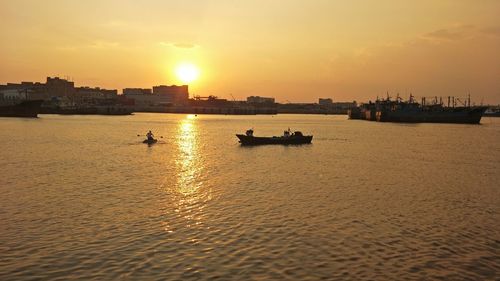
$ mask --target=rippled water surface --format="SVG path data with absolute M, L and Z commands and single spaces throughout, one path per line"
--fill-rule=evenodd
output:
M 0 280 L 48 279 L 203 280 L 213 278 L 221 280 L 308 280 L 328 279 L 359 280 L 443 279 L 499 280 L 500 274 L 500 119 L 483 118 L 482 125 L 395 124 L 348 120 L 343 116 L 280 115 L 276 116 L 225 116 L 154 114 L 138 114 L 131 116 L 72 116 L 42 115 L 37 119 L 0 118 Z M 255 128 L 255 135 L 275 135 L 290 127 L 315 136 L 312 145 L 241 147 L 234 135 L 251 127 Z M 162 139 L 152 147 L 142 144 L 143 137 L 137 137 L 150 129 Z

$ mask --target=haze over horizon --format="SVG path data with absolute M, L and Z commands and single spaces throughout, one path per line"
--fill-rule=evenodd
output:
M 190 94 L 205 96 L 212 95 L 227 98 L 243 99 L 249 95 L 271 96 L 282 102 L 314 102 L 319 97 L 330 97 L 337 101 L 369 101 L 388 92 L 394 95 L 398 92 L 405 98 L 411 93 L 418 96 L 465 96 L 470 93 L 474 102 L 500 104 L 500 1 L 489 0 L 481 1 L 458 0 L 426 1 L 336 1 L 320 0 L 308 2 L 299 0 L 238 2 L 222 0 L 216 2 L 204 1 L 96 1 L 54 0 L 46 2 L 31 0 L 6 1 L 0 3 L 0 83 L 27 81 L 44 81 L 46 76 L 70 76 L 79 85 L 118 89 L 129 87 L 150 87 L 161 84 L 181 84 L 175 73 L 176 66 L 183 63 L 195 64 L 200 70 L 199 78 L 190 84 Z

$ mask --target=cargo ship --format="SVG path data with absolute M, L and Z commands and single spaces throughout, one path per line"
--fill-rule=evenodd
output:
M 41 104 L 43 103 L 43 100 L 25 100 L 17 103 L 13 102 L 4 102 L 0 103 L 0 117 L 19 117 L 36 118 L 40 112 L 41 108 Z
M 408 101 L 402 101 L 399 97 L 395 100 L 391 100 L 389 96 L 386 100 L 378 100 L 374 103 L 370 102 L 362 105 L 354 109 L 349 112 L 349 118 L 373 121 L 386 122 L 417 123 L 448 123 L 471 124 L 479 124 L 481 119 L 487 108 L 486 106 L 471 106 L 470 102 L 470 98 L 464 102 L 460 107 L 456 105 L 460 100 L 453 97 L 448 97 L 448 106 L 445 106 L 441 99 L 435 97 L 429 104 L 424 97 L 421 103 L 416 102 L 412 95 Z

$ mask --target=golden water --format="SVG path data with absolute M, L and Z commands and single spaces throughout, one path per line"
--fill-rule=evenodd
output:
M 484 118 L 481 125 L 422 124 L 418 125 L 380 123 L 346 120 L 345 116 L 280 115 L 276 116 L 225 116 L 154 114 L 138 114 L 131 116 L 72 116 L 42 115 L 37 119 L 0 118 L 0 280 L 44 279 L 49 280 L 87 279 L 108 280 L 203 280 L 217 277 L 221 280 L 307 280 L 330 279 L 374 280 L 429 279 L 500 279 L 500 119 Z M 314 135 L 312 145 L 239 147 L 235 134 L 252 127 L 257 135 L 279 134 L 289 127 Z M 140 143 L 149 128 L 160 138 L 157 144 L 150 146 Z

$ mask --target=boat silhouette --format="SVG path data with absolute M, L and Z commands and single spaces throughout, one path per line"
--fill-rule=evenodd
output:
M 246 134 L 236 134 L 237 138 L 238 138 L 241 145 L 258 145 L 273 144 L 290 145 L 307 144 L 311 143 L 313 136 L 311 135 L 303 135 L 302 132 L 298 131 L 291 133 L 290 130 L 284 132 L 283 136 L 261 137 L 257 137 L 253 135 L 253 130 L 251 129 L 246 131 Z

